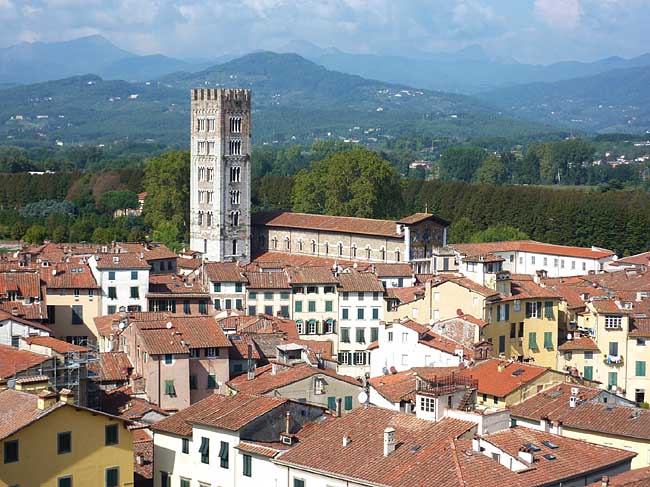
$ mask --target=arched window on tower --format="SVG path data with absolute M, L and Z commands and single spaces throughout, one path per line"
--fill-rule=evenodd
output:
M 366 246 L 366 259 L 369 260 L 371 259 L 371 250 L 370 246 Z
M 380 250 L 380 256 L 382 261 L 385 261 L 386 259 L 386 251 L 384 247 L 381 247 Z
M 233 211 L 235 212 L 231 212 L 231 222 L 232 226 L 239 226 L 239 212 L 237 211 Z
M 237 240 L 232 240 L 232 255 L 237 255 Z
M 401 260 L 401 252 L 399 248 L 396 248 L 395 252 L 395 256 L 396 262 L 400 262 Z
M 277 248 L 278 241 L 276 237 L 273 237 L 271 240 L 271 245 L 272 249 L 276 250 Z
M 317 249 L 317 245 L 315 240 L 311 240 L 311 252 L 312 254 L 316 254 Z
M 291 248 L 290 241 L 289 237 L 285 237 L 284 239 L 285 245 L 285 250 L 289 251 Z
M 298 244 L 298 249 L 301 253 L 303 250 L 303 240 L 301 239 L 299 239 Z
M 356 244 L 352 244 L 351 249 L 351 256 L 352 258 L 356 258 L 357 256 L 357 248 Z
M 211 227 L 212 225 L 212 212 L 207 212 L 206 217 L 206 225 L 207 227 Z
M 329 243 L 327 242 L 325 242 L 324 247 L 324 251 L 325 255 L 329 255 Z
M 343 256 L 343 246 L 342 242 L 338 242 L 337 246 L 338 248 L 338 256 Z
M 197 223 L 200 227 L 203 223 L 203 212 L 201 211 L 199 211 L 197 217 Z

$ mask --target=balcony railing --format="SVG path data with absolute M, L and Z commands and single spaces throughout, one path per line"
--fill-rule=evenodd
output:
M 621 366 L 624 364 L 623 357 L 622 355 L 606 355 L 603 360 L 605 364 L 613 366 Z
M 461 377 L 454 374 L 442 376 L 436 376 L 430 379 L 425 379 L 417 376 L 416 385 L 416 392 L 437 396 L 450 394 L 460 389 L 478 388 L 478 380 L 468 377 Z

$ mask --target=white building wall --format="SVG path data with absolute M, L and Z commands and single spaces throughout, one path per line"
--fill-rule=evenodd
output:
M 419 343 L 419 337 L 418 332 L 396 323 L 389 327 L 381 327 L 379 331 L 379 346 L 371 352 L 371 377 L 383 375 L 393 367 L 399 372 L 416 367 L 443 367 L 459 365 L 461 360 L 459 356 L 453 355 Z M 392 340 L 389 340 L 389 333 L 392 333 Z
M 494 254 L 504 258 L 503 269 L 518 274 L 534 275 L 539 270 L 546 270 L 549 277 L 564 277 L 582 275 L 586 275 L 590 272 L 599 272 L 603 270 L 605 264 L 613 260 L 613 257 L 597 259 L 591 259 L 559 255 L 535 253 L 520 251 L 513 251 L 509 252 L 494 252 Z
M 97 268 L 97 263 L 93 255 L 89 259 L 89 264 L 95 278 L 101 289 L 101 315 L 109 314 L 108 310 L 110 306 L 114 306 L 117 313 L 120 307 L 139 306 L 142 311 L 148 311 L 146 296 L 149 285 L 149 269 L 120 269 L 110 270 Z M 130 297 L 130 287 L 138 287 L 138 298 L 134 299 Z M 116 299 L 109 299 L 109 287 L 116 287 Z M 137 279 L 131 279 L 131 271 L 137 272 Z M 110 280 L 110 272 L 114 272 L 115 278 Z M 109 254 L 102 258 L 112 258 Z
M 393 403 L 389 401 L 380 394 L 371 386 L 369 389 L 369 402 L 374 405 L 382 408 L 390 410 L 399 411 L 400 409 L 400 403 Z
M 7 345 L 12 345 L 12 337 L 26 337 L 31 335 L 44 336 L 49 336 L 48 332 L 39 328 L 31 327 L 19 322 L 9 319 L 0 322 L 0 344 Z

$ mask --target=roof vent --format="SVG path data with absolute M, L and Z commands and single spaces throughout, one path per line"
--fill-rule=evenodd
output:
M 113 263 L 115 264 L 119 263 L 119 256 L 113 256 Z
M 343 436 L 343 440 L 342 441 L 343 447 L 347 447 L 350 444 L 351 440 L 350 436 L 346 434 L 346 435 Z

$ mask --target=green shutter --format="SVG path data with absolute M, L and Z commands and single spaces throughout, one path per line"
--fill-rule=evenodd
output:
M 316 312 L 316 302 L 314 301 L 308 301 L 308 311 L 311 312 Z
M 536 341 L 536 332 L 529 332 L 529 346 L 528 348 L 532 350 L 536 350 L 539 348 Z
M 608 385 L 611 386 L 617 386 L 617 372 L 609 372 L 608 375 Z
M 336 398 L 333 396 L 329 396 L 327 399 L 327 406 L 329 410 L 334 411 L 336 410 Z
M 372 327 L 371 330 L 371 342 L 375 342 L 378 341 L 378 335 L 379 329 L 376 327 Z
M 496 312 L 496 321 L 501 321 L 501 305 L 497 305 Z
M 189 384 L 190 390 L 194 390 L 197 389 L 197 380 L 196 375 L 190 375 L 189 378 Z
M 646 374 L 646 362 L 644 361 L 636 361 L 636 376 L 639 377 L 644 377 Z
M 345 396 L 345 401 L 344 399 L 345 405 L 345 410 L 347 411 L 352 410 L 353 405 L 352 396 Z
M 583 373 L 584 379 L 591 380 L 593 379 L 593 366 L 585 366 L 584 369 Z
M 328 312 L 332 312 L 333 308 L 333 302 L 331 301 L 326 301 L 325 304 L 325 311 Z
M 341 328 L 341 342 L 345 343 L 349 343 L 350 342 L 349 329 L 350 328 Z
M 243 457 L 243 475 L 247 477 L 251 477 L 252 475 L 252 458 L 250 455 L 244 454 Z
M 302 312 L 302 301 L 296 301 L 295 304 L 295 312 Z
M 173 380 L 165 380 L 165 394 L 171 396 L 175 395 L 175 391 L 174 382 Z
M 553 343 L 552 332 L 544 332 L 544 348 L 548 350 L 552 350 L 554 347 Z
M 106 487 L 119 487 L 119 471 L 117 467 L 112 467 L 114 468 L 108 468 L 106 471 Z
M 217 387 L 216 378 L 217 377 L 213 374 L 209 374 L 208 376 L 207 383 L 207 388 L 209 389 L 213 389 Z
M 507 322 L 510 318 L 510 306 L 509 304 L 505 304 L 505 319 Z
M 554 318 L 553 307 L 553 302 L 551 301 L 547 301 L 544 303 L 545 309 L 545 318 L 549 319 L 553 319 Z

